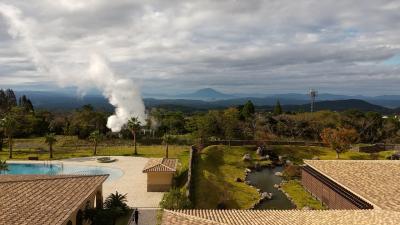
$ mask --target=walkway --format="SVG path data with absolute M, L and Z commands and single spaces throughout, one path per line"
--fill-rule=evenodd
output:
M 157 215 L 158 209 L 156 208 L 139 208 L 139 216 L 138 225 L 156 225 L 157 223 Z M 136 225 L 135 221 L 132 220 L 134 219 L 131 219 L 130 223 L 127 225 Z M 133 214 L 132 216 L 131 218 L 133 218 Z
M 147 192 L 147 175 L 141 172 L 149 158 L 138 157 L 116 156 L 111 157 L 117 159 L 117 161 L 112 163 L 98 163 L 95 157 L 78 158 L 62 160 L 64 165 L 77 165 L 98 166 L 116 168 L 122 170 L 123 174 L 120 178 L 114 181 L 106 181 L 103 185 L 103 196 L 106 197 L 111 193 L 117 192 L 127 194 L 128 205 L 132 207 L 150 207 L 154 208 L 158 207 L 163 195 L 163 192 Z

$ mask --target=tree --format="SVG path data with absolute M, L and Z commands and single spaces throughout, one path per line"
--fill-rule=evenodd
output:
M 236 108 L 230 108 L 225 110 L 224 111 L 222 117 L 223 128 L 224 134 L 225 139 L 227 139 L 229 144 L 229 148 L 231 145 L 231 140 L 236 137 L 239 129 L 239 122 L 240 124 L 239 117 L 240 117 L 239 112 Z
M 99 130 L 95 130 L 97 131 L 92 132 L 89 137 L 89 139 L 93 142 L 94 146 L 94 150 L 93 154 L 96 155 L 97 153 L 97 147 L 98 143 L 102 140 L 103 137 Z
M 177 188 L 172 188 L 168 193 L 164 194 L 163 198 L 160 203 L 161 208 L 168 209 L 189 209 L 191 206 L 191 204 L 184 192 Z
M 0 151 L 4 150 L 3 149 L 3 144 L 4 134 L 4 130 L 2 126 L 1 125 L 0 123 Z
M 92 208 L 87 206 L 84 212 L 84 218 L 90 221 L 92 225 L 111 225 L 109 224 L 115 225 L 118 218 L 125 215 L 129 212 L 129 207 L 126 202 L 127 202 L 126 193 L 125 195 L 119 194 L 117 191 L 115 194 L 113 193 L 108 196 L 104 203 L 104 208 Z
M 350 129 L 342 128 L 334 129 L 330 128 L 326 128 L 322 131 L 321 136 L 321 138 L 323 142 L 331 147 L 335 151 L 337 155 L 337 159 L 339 159 L 339 154 L 344 152 L 348 150 L 351 146 L 351 144 L 355 143 L 358 140 L 359 136 L 355 129 Z
M 165 134 L 163 137 L 163 144 L 167 145 L 166 146 L 165 151 L 165 157 L 168 158 L 169 152 L 169 144 L 173 142 L 174 140 L 175 142 L 175 138 L 174 136 L 169 134 Z
M 241 110 L 241 115 L 245 118 L 243 119 L 247 119 L 253 117 L 255 113 L 255 107 L 251 100 L 248 100 L 245 104 Z
M 9 158 L 12 159 L 13 143 L 13 136 L 16 129 L 16 127 L 17 123 L 14 117 L 10 114 L 8 114 L 7 116 L 0 121 L 0 124 L 2 128 L 4 133 L 8 140 L 9 152 Z
M 4 171 L 8 171 L 8 163 L 7 165 L 6 160 L 2 161 L 1 159 L 0 162 L 0 174 Z
M 127 125 L 129 130 L 130 130 L 133 137 L 134 145 L 134 154 L 137 155 L 137 147 L 136 132 L 140 130 L 141 126 L 141 122 L 139 121 L 137 117 L 132 117 L 128 122 L 128 124 Z
M 49 145 L 49 149 L 50 159 L 54 158 L 53 157 L 53 146 L 57 141 L 56 137 L 54 133 L 50 133 L 50 134 L 45 135 L 45 143 Z
M 279 115 L 283 113 L 283 111 L 279 100 L 278 99 L 274 108 L 273 113 L 275 115 Z

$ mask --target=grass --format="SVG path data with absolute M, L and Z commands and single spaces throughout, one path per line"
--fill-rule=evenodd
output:
M 282 184 L 281 188 L 291 197 L 293 202 L 294 202 L 298 209 L 302 209 L 304 207 L 308 207 L 312 209 L 326 209 L 319 200 L 313 198 L 310 193 L 307 192 L 303 187 L 298 180 L 291 180 L 287 182 Z
M 249 165 L 241 160 L 244 154 L 249 153 L 255 158 L 255 151 L 251 151 L 250 147 L 232 147 L 230 148 L 226 146 L 211 146 L 202 150 L 198 159 L 194 174 L 194 184 L 195 188 L 194 195 L 194 204 L 195 208 L 208 209 L 213 209 L 217 208 L 218 204 L 223 202 L 227 209 L 246 209 L 252 207 L 259 199 L 259 195 L 255 189 L 241 182 L 237 182 L 234 180 L 238 177 L 244 180 L 244 170 Z
M 74 137 L 62 136 L 57 137 L 58 142 L 53 147 L 53 160 L 80 157 L 86 157 L 93 156 L 93 147 L 90 142 L 82 140 L 78 140 Z M 44 137 L 39 138 L 19 139 L 14 139 L 13 159 L 26 160 L 31 156 L 37 156 L 41 160 L 49 160 L 48 146 L 44 142 Z M 133 156 L 133 147 L 127 142 L 119 142 L 115 143 L 104 143 L 97 147 L 97 156 Z M 141 146 L 139 143 L 138 148 L 138 155 L 135 156 L 151 158 L 152 157 L 165 157 L 165 146 L 161 145 Z M 169 145 L 169 158 L 178 158 L 182 164 L 187 166 L 189 153 L 189 146 L 185 146 Z M 8 159 L 8 148 L 6 145 L 1 152 L 0 150 L 0 159 L 4 160 Z
M 330 149 L 325 147 L 305 146 L 295 146 L 281 145 L 271 146 L 271 147 L 275 153 L 279 155 L 283 155 L 287 156 L 289 160 L 293 161 L 296 164 L 302 164 L 304 159 L 312 159 L 313 157 L 317 157 L 322 160 L 336 159 L 336 152 Z M 363 152 L 347 151 L 347 152 L 340 154 L 340 159 L 359 160 L 382 159 L 386 159 L 386 157 L 394 153 L 394 151 L 383 151 L 376 154 L 364 153 Z
M 218 145 L 220 146 L 209 146 L 201 151 L 194 173 L 194 184 L 195 188 L 194 195 L 194 204 L 195 208 L 206 209 L 212 209 L 217 208 L 218 204 L 223 202 L 227 208 L 234 209 L 246 209 L 251 207 L 254 203 L 258 201 L 259 195 L 255 189 L 243 183 L 234 182 L 237 177 L 244 178 L 244 169 L 249 166 L 253 165 L 257 162 L 262 165 L 268 165 L 270 161 L 262 161 L 258 159 L 254 150 L 254 146 L 233 147 L 230 149 L 226 146 Z M 300 146 L 290 146 L 282 145 L 280 146 L 270 146 L 276 154 L 288 156 L 286 157 L 296 164 L 302 164 L 304 159 L 312 159 L 314 156 L 324 160 L 331 159 L 336 159 L 336 152 L 326 147 Z M 289 194 L 300 208 L 307 206 L 311 208 L 319 209 L 323 207 L 319 201 L 312 198 L 310 194 L 304 190 L 300 183 L 296 180 L 290 180 L 284 187 L 285 191 Z M 375 159 L 384 159 L 395 151 L 386 151 L 375 154 L 349 151 L 340 155 L 341 159 L 349 159 L 353 160 L 358 159 L 364 160 Z M 242 158 L 245 153 L 250 153 L 254 160 L 251 162 L 243 162 Z

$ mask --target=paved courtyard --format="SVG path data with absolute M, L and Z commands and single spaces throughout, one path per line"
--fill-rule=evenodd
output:
M 128 205 L 132 207 L 143 208 L 154 208 L 158 207 L 163 195 L 163 192 L 147 192 L 147 175 L 141 172 L 149 158 L 137 157 L 114 156 L 111 158 L 116 158 L 117 162 L 107 163 L 99 163 L 96 161 L 96 157 L 77 158 L 61 160 L 64 165 L 74 165 L 97 166 L 116 168 L 122 170 L 123 174 L 119 179 L 111 181 L 106 181 L 103 186 L 103 194 L 105 198 L 111 193 L 115 193 L 115 191 L 126 194 L 128 199 Z

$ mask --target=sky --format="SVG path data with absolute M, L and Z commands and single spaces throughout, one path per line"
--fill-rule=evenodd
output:
M 37 0 L 33 1 L 19 0 L 0 0 L 2 4 L 17 10 L 19 17 L 28 31 L 15 36 L 6 17 L 0 15 L 0 88 L 13 88 L 23 90 L 68 90 L 75 87 L 90 91 L 94 88 L 86 79 L 90 53 L 94 52 L 103 56 L 115 74 L 125 79 L 130 79 L 143 93 L 164 93 L 169 94 L 190 92 L 202 88 L 210 87 L 228 93 L 254 93 L 263 94 L 286 93 L 307 93 L 311 87 L 325 93 L 364 95 L 400 94 L 400 1 L 378 0 L 246 0 L 194 0 L 190 1 L 164 0 Z M 36 53 L 57 72 L 41 69 L 35 58 Z M 26 51 L 29 46 L 34 46 L 35 51 Z M 7 13 L 8 7 L 3 8 L 3 14 Z M 29 35 L 29 41 L 23 40 Z

